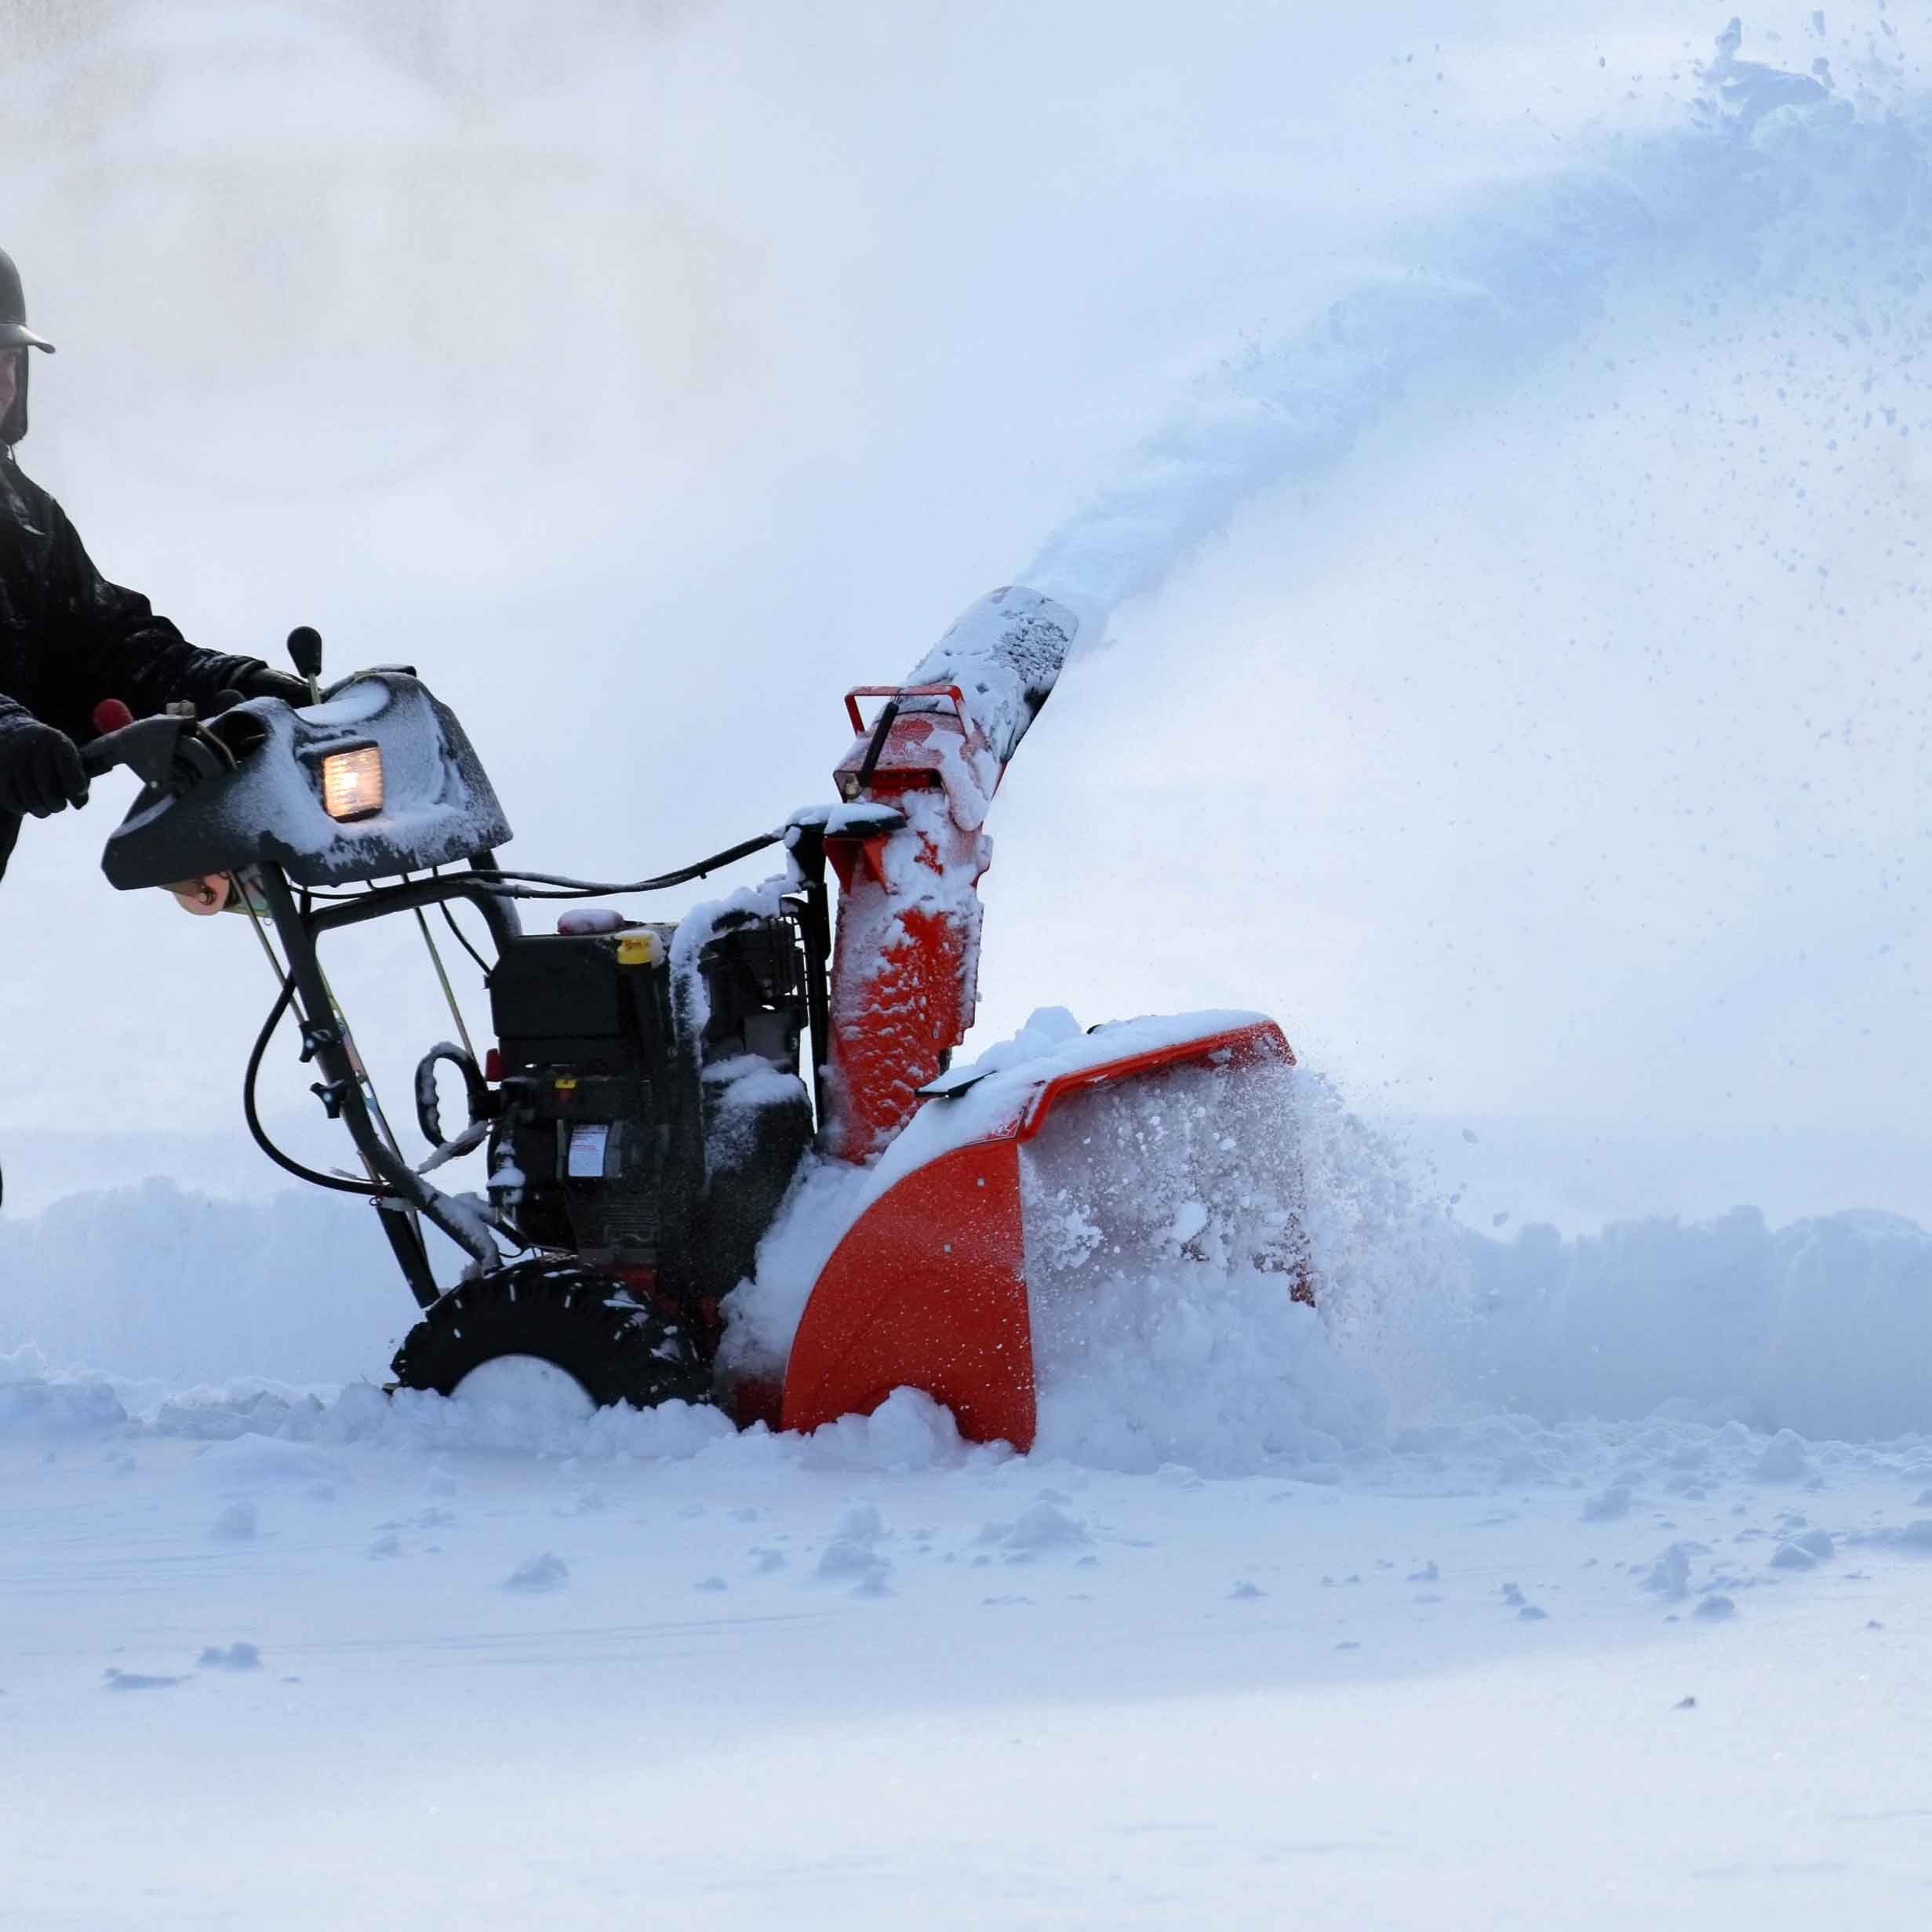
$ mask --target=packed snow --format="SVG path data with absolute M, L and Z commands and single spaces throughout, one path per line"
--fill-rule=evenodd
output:
M 1177 1459 L 1143 1475 L 961 1445 L 944 1413 L 910 1393 L 804 1440 L 735 1432 L 702 1410 L 534 1424 L 530 1406 L 234 1390 L 152 1403 L 14 1363 L 0 1433 L 0 1548 L 7 1566 L 8 1919 L 22 1926 L 213 1923 L 273 1912 L 288 1927 L 404 1924 L 457 1911 L 478 1926 L 635 1924 L 752 1926 L 779 1908 L 799 1924 L 1232 1924 L 1619 1926 L 1641 1919 L 1911 1924 L 1927 1876 L 1919 1757 L 1921 1613 L 1932 1527 L 1932 1438 L 1850 1445 L 1675 1418 L 1552 1426 L 1519 1415 L 1387 1430 L 1332 1403 L 1330 1443 L 1231 1476 Z

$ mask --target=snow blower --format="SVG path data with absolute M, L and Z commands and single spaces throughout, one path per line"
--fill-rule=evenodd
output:
M 950 1407 L 966 1437 L 1030 1446 L 1035 1424 L 1025 1158 L 1079 1098 L 1184 1075 L 1210 1088 L 1293 1061 L 1281 1031 L 1257 1014 L 1224 1014 L 1096 1029 L 1044 1059 L 991 1070 L 948 1070 L 974 1017 L 987 810 L 1009 760 L 1055 684 L 1077 621 L 1039 594 L 1011 587 L 975 604 L 902 685 L 858 687 L 845 699 L 853 742 L 834 773 L 837 799 L 694 864 L 648 879 L 602 883 L 505 868 L 509 827 L 468 737 L 409 667 L 377 667 L 321 689 L 319 638 L 298 630 L 289 646 L 315 702 L 239 702 L 205 721 L 103 706 L 84 758 L 91 772 L 130 767 L 144 787 L 106 846 L 103 869 L 117 889 L 168 887 L 196 911 L 232 911 L 253 924 L 280 988 L 247 1063 L 243 1104 L 249 1130 L 269 1158 L 306 1182 L 369 1200 L 421 1313 L 393 1359 L 396 1385 L 451 1394 L 486 1363 L 532 1356 L 565 1371 L 595 1403 L 718 1401 L 741 1421 L 808 1430 L 913 1387 Z M 425 1055 L 414 1085 L 427 1159 L 405 1157 L 322 968 L 319 942 L 344 927 L 394 915 L 420 925 L 460 1035 Z M 787 1356 L 762 1374 L 719 1357 L 730 1297 L 749 1279 L 809 1164 L 865 1170 L 802 1304 Z M 290 1020 L 318 1101 L 353 1142 L 361 1173 L 318 1171 L 278 1147 L 261 1123 L 257 1083 L 272 1038 Z M 673 889 L 776 847 L 785 869 L 762 886 L 663 923 L 580 902 Z M 483 967 L 496 1039 L 480 1057 L 468 1038 L 428 917 L 433 911 Z M 1261 1237 L 1286 1294 L 1312 1300 L 1295 1215 L 1275 1212 Z M 453 1195 L 428 1178 L 445 1162 L 483 1148 L 486 1191 Z M 453 1134 L 440 1119 L 438 1073 L 460 1080 L 468 1118 Z M 518 909 L 538 901 L 576 901 L 549 933 L 525 931 Z M 428 1228 L 460 1251 L 460 1277 L 438 1283 Z M 459 901 L 478 914 L 495 956 L 486 959 L 452 915 Z

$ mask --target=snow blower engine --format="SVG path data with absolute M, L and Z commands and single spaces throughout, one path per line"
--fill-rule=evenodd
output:
M 409 667 L 377 667 L 322 689 L 320 638 L 304 628 L 289 640 L 312 702 L 239 702 L 205 721 L 103 705 L 83 759 L 92 773 L 128 766 L 144 788 L 106 846 L 103 869 L 118 889 L 168 887 L 194 911 L 233 911 L 252 924 L 279 984 L 243 1082 L 249 1128 L 268 1157 L 307 1183 L 369 1200 L 421 1312 L 392 1363 L 397 1384 L 449 1393 L 499 1359 L 534 1356 L 566 1372 L 597 1403 L 719 1401 L 740 1419 L 808 1429 L 914 1386 L 950 1406 L 968 1437 L 1031 1446 L 1035 1405 L 1021 1155 L 1063 1100 L 1188 1068 L 1226 1079 L 1293 1061 L 1273 1022 L 1250 1013 L 1097 1029 L 1049 1061 L 984 1076 L 948 1073 L 974 1013 L 987 810 L 1011 755 L 1053 686 L 1077 623 L 1060 605 L 1016 587 L 976 603 L 901 686 L 859 687 L 845 700 L 853 740 L 834 773 L 838 799 L 695 864 L 649 879 L 603 883 L 505 868 L 510 828 L 467 735 Z M 406 1158 L 322 969 L 319 942 L 339 929 L 392 915 L 421 926 L 457 1030 L 418 1067 L 415 1109 L 428 1155 Z M 802 1309 L 784 1358 L 759 1370 L 720 1363 L 727 1298 L 751 1276 L 803 1166 L 819 1160 L 867 1170 L 849 1216 L 799 1292 Z M 351 1137 L 360 1173 L 318 1170 L 277 1146 L 262 1124 L 256 1090 L 267 1048 L 290 1021 L 317 1100 Z M 582 902 L 670 890 L 777 847 L 782 874 L 668 923 Z M 484 970 L 496 1044 L 475 1053 L 436 943 L 432 913 Z M 488 1178 L 481 1192 L 446 1193 L 429 1176 L 480 1147 Z M 468 1118 L 452 1133 L 440 1118 L 438 1074 L 460 1080 Z M 518 909 L 539 901 L 573 901 L 551 933 L 526 932 Z M 439 1283 L 429 1228 L 461 1253 L 459 1279 Z M 482 955 L 453 915 L 458 901 L 479 915 L 494 957 Z M 1284 1292 L 1312 1298 L 1298 1255 Z

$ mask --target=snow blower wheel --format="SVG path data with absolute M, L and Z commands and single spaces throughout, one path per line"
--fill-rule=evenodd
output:
M 488 1363 L 513 1356 L 548 1362 L 571 1377 L 599 1407 L 626 1402 L 641 1408 L 675 1398 L 697 1404 L 711 1399 L 711 1376 L 691 1336 L 660 1311 L 633 1299 L 619 1282 L 579 1265 L 547 1261 L 515 1266 L 460 1283 L 443 1297 L 407 1334 L 393 1360 L 396 1385 L 450 1396 L 468 1375 Z

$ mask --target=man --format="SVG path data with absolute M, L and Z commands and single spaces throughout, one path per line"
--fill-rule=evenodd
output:
M 88 788 L 78 744 L 93 735 L 92 713 L 104 698 L 121 698 L 137 717 L 156 714 L 175 700 L 192 700 L 202 716 L 218 709 L 226 693 L 305 700 L 303 683 L 254 658 L 222 655 L 195 648 L 141 596 L 103 580 L 59 504 L 19 470 L 13 449 L 27 431 L 28 351 L 52 351 L 53 345 L 27 328 L 21 281 L 11 257 L 0 249 L 0 874 L 15 845 L 24 814 L 42 817 L 87 802 Z

